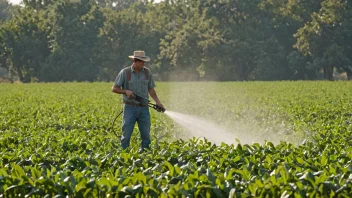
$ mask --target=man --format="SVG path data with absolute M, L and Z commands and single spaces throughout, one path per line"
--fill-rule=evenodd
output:
M 122 130 L 123 135 L 121 141 L 121 145 L 124 150 L 130 145 L 130 139 L 136 122 L 138 123 L 138 127 L 140 132 L 141 139 L 142 139 L 140 151 L 143 151 L 150 148 L 150 114 L 148 106 L 148 101 L 136 101 L 134 93 L 145 98 L 149 98 L 148 93 L 152 97 L 156 104 L 164 108 L 159 99 L 154 88 L 155 84 L 152 74 L 149 69 L 144 66 L 145 62 L 150 61 L 150 57 L 146 56 L 144 51 L 135 51 L 133 56 L 129 56 L 133 61 L 132 66 L 122 69 L 118 75 L 116 79 L 112 88 L 112 92 L 119 94 L 123 94 L 123 100 L 124 104 Z

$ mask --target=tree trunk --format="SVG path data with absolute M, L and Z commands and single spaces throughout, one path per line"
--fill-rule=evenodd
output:
M 24 79 L 22 72 L 20 68 L 17 68 L 17 73 L 21 83 L 22 81 L 23 83 Z
M 237 63 L 237 67 L 236 72 L 238 76 L 238 79 L 235 80 L 244 81 L 248 81 L 251 70 L 249 65 L 247 64 L 243 64 L 239 63 L 238 65 Z
M 346 70 L 347 78 L 347 80 L 352 80 L 352 71 L 350 70 Z
M 324 66 L 323 68 L 324 76 L 327 80 L 332 81 L 333 81 L 333 66 Z

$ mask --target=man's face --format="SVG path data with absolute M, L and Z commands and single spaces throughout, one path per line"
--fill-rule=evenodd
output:
M 134 66 L 136 70 L 139 70 L 143 68 L 144 67 L 144 63 L 146 62 L 136 59 L 134 61 Z

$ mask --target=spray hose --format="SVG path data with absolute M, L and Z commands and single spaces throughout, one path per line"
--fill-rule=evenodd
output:
M 121 110 L 119 114 L 115 117 L 112 123 L 110 130 L 113 129 L 114 124 L 116 120 L 123 112 L 123 110 Z M 120 136 L 117 135 L 115 131 L 113 131 L 113 132 L 118 139 L 120 139 Z

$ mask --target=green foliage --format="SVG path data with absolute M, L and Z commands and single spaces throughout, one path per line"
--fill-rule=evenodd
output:
M 311 56 L 313 59 L 313 65 L 318 68 L 324 67 L 326 78 L 332 80 L 333 78 L 332 73 L 333 67 L 345 69 L 348 74 L 352 73 L 350 66 L 352 64 L 349 55 L 351 50 L 348 43 L 350 43 L 352 37 L 351 32 L 346 30 L 351 26 L 351 18 L 352 6 L 346 1 L 335 0 L 337 1 L 322 1 L 322 8 L 316 13 L 312 13 L 312 20 L 303 27 L 298 30 L 297 37 L 298 38 L 296 46 L 303 54 Z
M 43 65 L 43 72 L 40 79 L 47 81 L 72 81 L 76 80 L 81 81 L 93 81 L 97 79 L 97 74 L 99 71 L 99 63 L 95 53 L 95 47 L 99 40 L 98 33 L 103 25 L 104 19 L 101 10 L 87 0 L 78 2 L 71 2 L 66 0 L 58 3 L 56 5 L 53 13 L 49 14 L 49 24 L 52 25 L 49 37 L 50 37 L 51 53 Z
M 152 150 L 139 154 L 138 149 L 140 140 L 136 130 L 132 138 L 131 147 L 124 152 L 120 147 L 119 142 L 110 129 L 113 116 L 121 109 L 120 97 L 110 92 L 111 83 L 5 84 L 0 87 L 0 193 L 5 197 L 123 197 L 127 196 L 138 197 L 286 197 L 349 197 L 352 190 L 351 141 L 351 84 L 346 82 L 257 82 L 237 83 L 158 83 L 158 93 L 164 104 L 168 109 L 210 117 L 216 122 L 223 126 L 232 122 L 236 125 L 246 121 L 250 125 L 261 124 L 254 135 L 269 137 L 266 142 L 250 143 L 223 144 L 216 145 L 205 139 L 191 139 L 187 141 L 175 137 L 178 127 L 163 114 L 152 110 L 152 136 L 167 135 L 167 141 L 157 141 L 154 137 Z M 273 122 L 286 122 L 294 126 L 295 130 L 289 139 L 274 144 L 270 139 Z M 306 140 L 299 143 L 292 142 L 294 137 L 299 138 L 305 130 Z M 186 95 L 191 89 L 194 93 L 191 101 Z M 116 125 L 114 130 L 121 130 Z
M 104 10 L 104 14 L 106 19 L 104 26 L 101 30 L 100 41 L 96 50 L 99 55 L 98 57 L 102 65 L 101 71 L 101 80 L 114 80 L 118 73 L 121 69 L 132 64 L 132 63 L 128 56 L 133 54 L 133 50 L 145 50 L 147 55 L 151 57 L 152 61 L 151 64 L 156 63 L 159 52 L 159 47 L 158 43 L 163 34 L 164 33 L 158 31 L 155 26 L 151 21 L 151 17 L 144 13 L 146 10 L 145 4 L 135 4 L 135 5 L 125 10 L 118 12 L 107 9 Z
M 298 0 L 251 0 L 247 1 L 229 0 L 165 0 L 158 3 L 142 0 L 23 0 L 23 6 L 10 7 L 6 0 L 0 0 L 0 21 L 9 21 L 0 27 L 1 48 L 0 53 L 0 66 L 7 69 L 14 75 L 18 76 L 22 82 L 41 81 L 113 81 L 120 69 L 132 64 L 127 57 L 135 50 L 144 50 L 152 61 L 148 65 L 159 80 L 195 81 L 202 80 L 231 81 L 264 80 L 295 80 L 334 79 L 333 72 L 346 72 L 348 79 L 352 78 L 352 64 L 349 56 L 351 52 L 351 2 L 344 0 L 314 0 L 310 1 Z M 33 43 L 39 45 L 34 47 L 33 52 L 27 52 L 33 47 Z M 29 32 L 19 32 L 24 29 L 29 29 Z M 16 37 L 24 37 L 24 41 Z M 11 13 L 15 16 L 10 20 Z
M 55 1 L 53 0 L 24 0 L 22 1 L 25 6 L 25 7 L 29 7 L 33 9 L 38 10 L 47 8 L 51 5 L 54 4 Z M 60 1 L 62 0 L 58 0 Z
M 10 11 L 12 6 L 11 6 L 7 0 L 0 0 L 0 24 L 9 19 L 10 19 Z
M 31 8 L 17 9 L 18 14 L 12 20 L 4 24 L 0 29 L 0 33 L 1 47 L 0 51 L 1 67 L 6 68 L 12 75 L 17 75 L 22 82 L 30 82 L 34 78 L 39 76 L 41 71 L 41 64 L 49 54 L 47 32 L 42 14 L 42 12 L 36 12 Z

